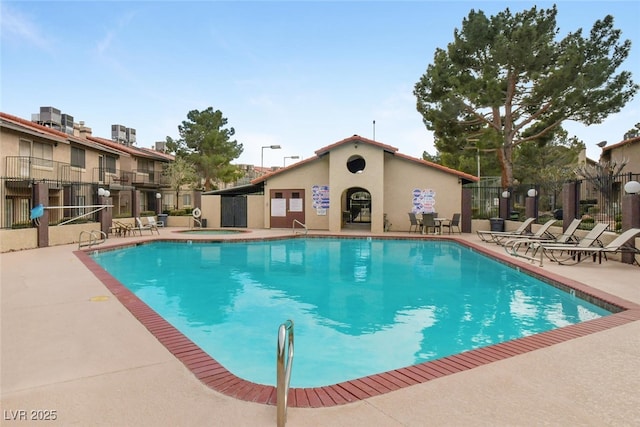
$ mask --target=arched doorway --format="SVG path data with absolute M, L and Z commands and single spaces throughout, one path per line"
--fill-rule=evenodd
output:
M 354 187 L 347 189 L 344 193 L 342 210 L 343 212 L 343 229 L 350 229 L 371 230 L 371 211 L 372 205 L 371 194 L 366 189 L 359 187 Z

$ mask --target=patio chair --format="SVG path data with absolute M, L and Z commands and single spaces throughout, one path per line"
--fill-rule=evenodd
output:
M 150 225 L 155 225 L 157 229 L 159 227 L 164 227 L 164 225 L 165 225 L 163 221 L 156 221 L 155 217 L 151 216 L 148 216 L 147 219 L 147 223 Z
M 536 232 L 532 234 L 528 234 L 512 236 L 495 236 L 494 242 L 504 246 L 508 243 L 510 244 L 515 241 L 520 240 L 551 241 L 555 241 L 555 236 L 549 231 L 550 227 L 557 221 L 555 219 L 551 219 L 542 225 Z
M 423 231 L 426 235 L 427 234 L 429 233 L 429 229 L 433 230 L 434 234 L 438 232 L 439 228 L 439 224 L 435 221 L 435 214 L 433 213 L 426 213 L 422 215 L 422 223 Z
M 540 251 L 539 263 L 542 267 L 544 255 L 551 260 L 558 262 L 563 253 L 567 252 L 567 259 L 582 256 L 578 251 L 577 255 L 574 251 L 589 248 L 594 248 L 603 247 L 600 237 L 608 227 L 608 224 L 602 223 L 597 223 L 590 232 L 577 242 L 572 242 L 563 244 L 547 242 L 549 243 L 542 242 L 532 243 L 531 246 L 534 250 L 532 257 L 521 255 L 520 256 L 534 261 L 537 252 Z M 548 251 L 544 250 L 548 247 Z
M 157 234 L 160 234 L 157 226 L 156 225 L 148 224 L 144 225 L 139 217 L 135 218 L 137 226 L 135 230 L 139 231 L 142 236 L 142 230 L 149 230 L 152 235 L 154 230 Z
M 448 228 L 449 235 L 453 232 L 453 227 L 457 228 L 459 234 L 461 234 L 461 231 L 459 226 L 461 215 L 460 213 L 455 213 L 452 218 L 452 219 L 441 223 L 441 228 Z
M 640 250 L 635 245 L 635 238 L 640 232 L 640 228 L 633 228 L 624 232 L 606 246 L 575 246 L 566 250 L 571 256 L 562 259 L 556 252 L 562 253 L 561 245 L 541 245 L 542 253 L 553 261 L 557 262 L 562 265 L 576 264 L 585 259 L 591 257 L 595 261 L 596 256 L 600 264 L 604 255 L 606 260 L 606 253 L 632 253 L 634 256 L 633 262 L 639 264 L 635 256 L 640 254 Z
M 517 257 L 522 256 L 518 253 L 521 246 L 527 247 L 524 253 L 526 255 L 529 250 L 533 247 L 534 249 L 534 256 L 536 247 L 535 243 L 541 243 L 539 242 L 562 244 L 575 243 L 577 244 L 579 240 L 575 235 L 576 230 L 581 222 L 581 219 L 574 219 L 563 233 L 558 237 L 553 236 L 553 239 L 547 239 L 547 236 L 540 237 L 536 237 L 535 234 L 531 236 L 518 236 L 519 238 L 513 238 L 505 242 L 503 246 L 506 252 L 513 256 Z M 537 231 L 540 232 L 542 228 Z
M 416 232 L 422 232 L 422 226 L 423 226 L 421 221 L 417 219 L 416 214 L 411 212 L 412 213 L 408 213 L 410 221 L 410 227 L 409 232 L 411 233 L 414 228 Z
M 535 221 L 535 218 L 528 218 L 514 231 L 510 232 L 490 231 L 478 230 L 477 234 L 482 241 L 487 242 L 492 242 L 497 243 L 497 239 L 501 240 L 503 239 L 523 235 L 529 235 L 527 231 L 532 223 Z
M 126 224 L 119 221 L 113 220 L 111 226 L 108 231 L 116 236 L 125 237 L 133 233 L 133 226 L 130 224 Z

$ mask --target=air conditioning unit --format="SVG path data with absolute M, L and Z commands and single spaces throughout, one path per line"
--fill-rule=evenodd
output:
M 61 126 L 61 111 L 53 107 L 40 107 L 40 121 L 46 124 Z
M 73 134 L 74 120 L 73 116 L 71 116 L 67 114 L 62 114 L 61 117 L 61 126 L 63 131 L 68 134 Z
M 121 125 L 115 124 L 111 125 L 111 129 L 112 137 L 111 135 L 112 140 L 120 142 L 125 142 L 127 137 L 126 127 Z
M 136 130 L 131 128 L 126 128 L 126 139 L 129 145 L 134 144 L 136 141 Z
M 155 144 L 155 150 L 161 152 L 165 152 L 166 148 L 166 142 L 164 141 L 156 141 Z

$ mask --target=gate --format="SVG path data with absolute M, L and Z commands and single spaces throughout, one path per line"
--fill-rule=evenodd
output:
M 246 196 L 221 196 L 221 227 L 240 227 L 247 228 L 247 200 Z

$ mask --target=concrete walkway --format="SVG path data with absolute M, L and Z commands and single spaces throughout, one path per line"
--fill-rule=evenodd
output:
M 74 255 L 77 244 L 0 254 L 1 282 L 1 425 L 158 426 L 272 426 L 276 424 L 276 407 L 236 400 L 213 391 L 202 384 L 138 322 Z M 322 409 L 289 408 L 287 426 L 411 426 L 440 425 L 463 426 L 528 425 L 640 426 L 640 321 L 625 325 L 352 404 Z M 609 261 L 599 265 L 589 261 L 576 266 L 559 266 L 547 263 L 543 268 L 636 303 L 640 303 L 640 268 Z M 238 238 L 290 235 L 291 230 L 265 231 L 225 237 Z M 161 230 L 163 238 L 179 237 L 175 229 Z M 136 237 L 108 239 L 113 243 L 132 242 Z M 56 421 L 31 421 L 32 417 L 47 417 Z M 478 244 L 479 238 L 466 234 L 465 238 Z

